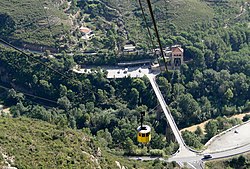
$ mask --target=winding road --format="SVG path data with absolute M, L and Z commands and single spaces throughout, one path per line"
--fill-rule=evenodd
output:
M 127 76 L 136 77 L 140 77 L 147 76 L 150 82 L 160 104 L 168 122 L 172 130 L 178 144 L 179 144 L 179 148 L 177 152 L 168 159 L 161 158 L 157 157 L 153 157 L 145 156 L 139 158 L 142 160 L 153 160 L 157 159 L 168 162 L 172 161 L 176 161 L 181 167 L 186 167 L 194 169 L 204 169 L 204 161 L 226 158 L 229 157 L 248 152 L 250 152 L 250 137 L 248 133 L 248 130 L 250 126 L 250 121 L 242 125 L 237 126 L 232 128 L 216 137 L 210 142 L 205 151 L 200 152 L 193 150 L 186 145 L 176 124 L 166 103 L 156 82 L 155 78 L 159 72 L 153 72 L 146 68 L 138 67 L 130 68 L 125 74 L 124 69 L 120 68 L 116 68 L 105 68 L 108 72 L 107 77 L 110 78 L 126 78 Z M 209 159 L 203 159 L 203 153 L 210 153 L 213 157 Z M 86 72 L 89 73 L 90 69 L 85 70 L 83 69 L 79 70 L 73 69 L 74 72 L 78 73 L 82 73 Z M 138 157 L 128 157 L 131 159 L 138 160 Z M 237 132 L 234 131 L 237 130 Z

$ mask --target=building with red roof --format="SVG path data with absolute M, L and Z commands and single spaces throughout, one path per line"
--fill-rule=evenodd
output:
M 95 37 L 95 35 L 91 29 L 86 27 L 80 27 L 80 31 L 82 34 L 83 35 L 82 38 L 88 40 L 92 38 L 94 35 Z

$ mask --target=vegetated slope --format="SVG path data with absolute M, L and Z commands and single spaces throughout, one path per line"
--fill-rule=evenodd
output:
M 0 118 L 0 138 L 1 146 L 2 150 L 10 156 L 14 156 L 14 165 L 19 168 L 36 168 L 40 167 L 47 168 L 57 168 L 79 166 L 83 166 L 96 167 L 96 168 L 100 165 L 97 159 L 93 156 L 97 150 L 97 148 L 90 136 L 89 137 L 86 133 L 73 131 L 68 129 L 60 129 L 55 126 L 49 124 L 45 122 L 31 120 L 23 118 L 18 119 Z
M 210 7 L 205 3 L 201 1 L 195 0 L 169 0 L 171 1 L 160 2 L 160 1 L 153 6 L 158 6 L 158 8 L 163 8 L 167 9 L 164 11 L 166 16 L 164 17 L 160 17 L 163 15 L 159 15 L 158 18 L 160 20 L 165 21 L 165 26 L 169 23 L 168 22 L 172 23 L 176 26 L 177 30 L 185 30 L 194 28 L 197 25 L 201 25 L 206 23 L 209 24 L 213 18 L 214 16 L 214 12 L 212 8 Z M 172 29 L 174 28 L 169 27 Z
M 56 126 L 40 121 L 36 121 L 24 118 L 15 119 L 5 118 L 0 118 L 0 134 L 1 150 L 9 156 L 14 156 L 13 158 L 14 166 L 21 168 L 73 168 L 99 168 L 108 165 L 115 167 L 115 162 L 107 159 L 106 155 L 102 156 L 102 153 L 100 149 L 97 145 L 93 138 L 84 132 L 80 132 L 68 129 L 60 129 Z M 1 156 L 1 162 L 3 159 Z
M 182 31 L 190 31 L 201 30 L 203 31 L 212 27 L 223 27 L 227 23 L 233 23 L 239 21 L 234 19 L 235 16 L 240 13 L 240 8 L 244 2 L 242 3 L 236 0 L 234 1 L 213 2 L 209 1 L 191 0 L 156 0 L 152 2 L 153 10 L 163 44 L 168 44 L 167 40 L 170 35 L 175 35 Z M 128 37 L 130 40 L 134 40 L 138 43 L 140 42 L 144 43 L 148 38 L 146 27 L 139 5 L 138 1 L 122 0 L 101 0 L 109 6 L 116 9 L 120 12 L 125 23 L 125 28 L 128 32 Z M 148 24 L 153 33 L 153 26 L 146 1 L 142 1 L 143 7 L 145 11 Z
M 13 166 L 20 168 L 87 168 L 85 169 L 94 168 L 118 168 L 122 167 L 129 168 L 160 168 L 164 166 L 168 168 L 177 168 L 177 163 L 168 163 L 157 161 L 139 162 L 109 153 L 104 149 L 101 141 L 99 141 L 93 137 L 88 129 L 84 129 L 80 131 L 73 130 L 68 128 L 64 128 L 41 121 L 28 119 L 29 118 L 5 118 L 1 117 L 0 122 L 0 168 L 6 165 L 6 161 Z M 4 159 L 3 154 L 7 156 Z
M 62 2 L 66 3 L 67 2 L 56 0 L 21 0 L 23 1 L 15 0 L 10 0 L 6 1 L 0 1 L 0 24 L 1 22 L 0 31 L 0 36 L 23 41 L 28 42 L 34 44 L 41 44 L 49 46 L 55 45 L 55 41 L 60 35 L 65 33 L 70 27 L 70 22 L 69 18 L 63 11 L 60 7 L 63 3 Z
M 153 10 L 163 44 L 164 44 L 165 40 L 169 38 L 169 35 L 174 34 L 178 30 L 186 30 L 194 28 L 195 25 L 200 25 L 205 22 L 211 21 L 213 18 L 213 9 L 203 2 L 196 0 L 173 0 L 169 1 L 163 0 L 159 0 L 157 1 L 152 1 Z M 143 47 L 147 44 L 151 45 L 146 27 L 146 23 L 143 19 L 143 17 L 138 1 L 124 0 L 100 0 L 108 6 L 119 11 L 120 17 L 124 24 L 124 29 L 127 34 L 127 39 L 134 41 L 139 44 Z M 143 8 L 144 8 L 148 25 L 154 36 L 153 29 L 153 25 L 148 8 L 146 1 L 142 1 Z
M 250 155 L 248 152 L 247 154 L 241 155 L 237 157 L 232 157 L 234 158 L 220 160 L 214 161 L 206 162 L 206 168 L 209 169 L 215 169 L 230 168 L 239 169 L 237 168 L 242 169 L 248 169 L 250 166 Z
M 74 23 L 84 19 L 84 22 L 79 22 L 79 26 L 84 25 L 92 28 L 97 36 L 84 47 L 91 48 L 95 51 L 99 49 L 110 49 L 114 50 L 116 45 L 120 50 L 127 39 L 135 41 L 137 43 L 141 43 L 141 47 L 146 47 L 146 43 L 150 44 L 145 22 L 143 21 L 142 13 L 139 7 L 138 1 L 124 0 L 97 0 L 75 1 L 69 2 L 65 0 L 26 0 L 20 1 L 16 0 L 0 1 L 0 36 L 27 42 L 34 44 L 38 44 L 55 47 L 66 45 L 67 37 L 76 44 L 81 43 L 81 44 L 88 43 L 74 36 L 79 36 L 79 30 L 72 31 L 73 35 L 69 35 L 70 26 Z M 161 38 L 164 45 L 170 45 L 169 39 L 169 35 L 175 35 L 183 30 L 187 31 L 204 30 L 213 27 L 220 27 L 237 22 L 242 22 L 247 16 L 247 4 L 238 0 L 227 1 L 189 0 L 154 0 L 152 4 L 156 20 L 158 25 Z M 146 1 L 142 1 L 146 14 L 147 22 L 153 33 L 153 26 Z M 66 15 L 64 11 L 73 14 L 71 18 Z M 79 9 L 81 12 L 77 12 Z M 67 45 L 72 46 L 72 44 Z

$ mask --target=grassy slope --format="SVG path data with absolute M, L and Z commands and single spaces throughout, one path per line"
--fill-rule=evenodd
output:
M 69 130 L 62 131 L 57 129 L 56 126 L 51 125 L 43 122 L 26 119 L 20 118 L 22 119 L 0 119 L 0 142 L 1 147 L 7 154 L 11 156 L 15 156 L 15 165 L 19 168 L 23 168 L 27 167 L 36 168 L 42 166 L 45 168 L 57 168 L 66 167 L 73 163 L 76 165 L 86 165 L 95 166 L 95 164 L 89 160 L 84 161 L 83 159 L 88 157 L 81 152 L 85 151 L 92 154 L 93 153 L 91 149 L 88 145 L 90 142 L 84 141 L 84 138 L 89 139 L 86 135 L 82 133 Z
M 70 24 L 69 18 L 64 14 L 62 10 L 59 10 L 59 0 L 10 0 L 6 1 L 0 1 L 0 13 L 7 13 L 13 18 L 16 24 L 16 30 L 13 37 L 16 39 L 20 39 L 28 42 L 46 45 L 54 46 L 57 35 L 64 34 L 69 30 Z M 177 32 L 184 30 L 197 30 L 197 27 L 207 26 L 208 29 L 211 25 L 207 23 L 219 22 L 232 23 L 237 20 L 232 19 L 239 13 L 241 2 L 241 0 L 231 0 L 226 3 L 209 3 L 205 0 L 153 0 L 152 4 L 159 29 L 160 35 L 163 39 L 168 39 L 170 32 L 170 24 L 173 23 L 176 27 Z M 141 12 L 137 1 L 125 0 L 99 0 L 106 3 L 111 7 L 119 10 L 125 22 L 125 27 L 129 34 L 129 39 L 134 40 L 138 43 L 145 43 L 148 39 L 146 28 L 141 26 L 144 22 L 140 14 Z M 147 18 L 150 23 L 151 20 L 147 5 L 144 0 L 142 2 L 147 14 Z M 97 24 L 95 19 L 93 19 L 93 26 Z M 49 16 L 49 21 L 47 20 L 46 15 Z M 52 25 L 50 30 L 48 22 L 51 26 Z M 151 24 L 151 31 L 153 28 Z M 223 23 L 220 25 L 224 26 Z M 240 21 L 239 17 L 238 21 Z
M 9 157 L 14 156 L 14 166 L 21 168 L 86 168 L 86 169 L 99 167 L 104 168 L 117 168 L 115 161 L 118 161 L 120 164 L 129 168 L 153 168 L 154 162 L 140 162 L 132 160 L 129 160 L 123 157 L 109 153 L 101 146 L 102 143 L 96 140 L 82 131 L 77 131 L 69 129 L 61 129 L 54 125 L 45 122 L 23 118 L 19 118 L 15 119 L 11 118 L 6 118 L 0 117 L 0 150 L 7 154 Z M 3 165 L 3 158 L 0 154 L 0 169 Z M 101 156 L 97 156 L 98 147 L 101 147 Z
M 154 0 L 151 1 L 157 23 L 159 28 L 160 36 L 164 39 L 169 38 L 170 30 L 170 24 L 174 24 L 177 32 L 183 31 L 192 31 L 205 28 L 206 30 L 214 25 L 218 26 L 218 22 L 222 26 L 229 22 L 234 22 L 233 18 L 239 13 L 241 4 L 239 0 L 231 0 L 226 3 L 209 3 L 204 0 Z M 119 10 L 121 13 L 125 22 L 126 28 L 130 33 L 130 38 L 138 42 L 145 41 L 147 38 L 147 32 L 146 28 L 141 26 L 144 22 L 141 15 L 135 15 L 141 13 L 138 2 L 129 0 L 102 0 L 111 6 Z M 147 20 L 151 21 L 149 13 L 147 4 L 143 0 L 142 2 L 145 10 L 147 14 Z M 153 26 L 151 24 L 151 29 L 152 31 Z
M 207 162 L 206 161 L 206 165 L 205 169 L 229 169 L 234 168 L 236 167 L 230 166 L 230 163 L 229 163 L 232 159 L 236 159 L 240 157 L 238 156 L 234 156 L 236 157 L 227 158 L 229 159 L 218 160 Z M 245 168 L 248 169 L 250 166 L 250 153 L 247 153 L 243 155 L 246 159 L 246 163 L 243 165 L 237 167 L 237 168 L 242 167 L 242 169 L 244 168 L 245 169 Z
M 16 29 L 13 35 L 14 39 L 21 39 L 24 41 L 46 45 L 54 45 L 55 38 L 52 37 L 61 34 L 65 31 L 69 29 L 69 24 L 68 17 L 60 10 L 58 4 L 57 6 L 58 0 L 21 0 L 23 1 L 17 0 L 5 0 L 0 2 L 0 9 L 1 13 L 5 13 L 9 15 L 14 20 L 16 25 Z M 50 33 L 50 29 L 51 31 L 53 33 Z M 51 26 L 51 29 L 48 27 Z

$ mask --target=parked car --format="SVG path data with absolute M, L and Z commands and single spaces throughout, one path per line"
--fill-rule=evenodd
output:
M 203 159 L 208 159 L 212 158 L 212 155 L 210 154 L 204 154 L 203 157 Z
M 140 157 L 137 158 L 138 161 L 142 161 L 142 158 Z
M 125 68 L 124 73 L 125 75 L 128 71 L 128 68 Z

